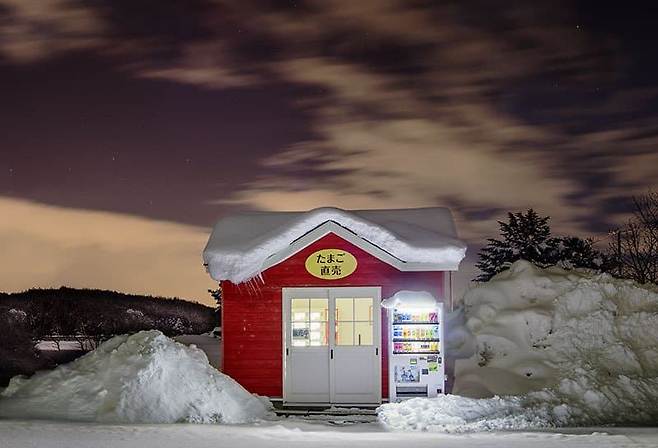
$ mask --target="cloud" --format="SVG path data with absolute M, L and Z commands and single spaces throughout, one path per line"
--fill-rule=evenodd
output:
M 181 56 L 175 62 L 158 67 L 152 67 L 147 64 L 142 67 L 133 67 L 138 76 L 146 78 L 163 79 L 215 89 L 234 88 L 248 86 L 261 82 L 256 76 L 239 72 L 236 68 L 236 64 L 230 60 L 225 45 L 220 41 L 205 43 L 193 43 L 183 48 Z
M 154 24 L 144 24 L 137 33 L 131 16 L 138 10 L 61 0 L 41 2 L 1 0 L 7 12 L 0 31 L 12 36 L 4 53 L 23 61 L 46 56 L 46 41 L 56 52 L 96 45 L 99 52 L 110 56 L 136 77 L 164 79 L 208 89 L 235 89 L 275 82 L 308 86 L 311 93 L 300 94 L 298 107 L 312 118 L 310 131 L 318 138 L 291 145 L 287 150 L 265 157 L 242 191 L 217 200 L 251 207 L 280 208 L 282 204 L 319 205 L 330 203 L 343 206 L 428 205 L 449 201 L 469 217 L 468 237 L 481 238 L 476 210 L 506 210 L 533 206 L 551 215 L 564 232 L 588 231 L 595 220 L 601 228 L 618 217 L 597 217 L 622 187 L 628 195 L 645 188 L 655 169 L 635 165 L 654 151 L 657 122 L 651 115 L 630 122 L 620 114 L 632 115 L 650 106 L 658 91 L 650 87 L 616 89 L 598 99 L 569 102 L 569 91 L 580 92 L 592 84 L 605 88 L 618 82 L 618 44 L 612 36 L 598 37 L 581 29 L 576 12 L 568 3 L 557 9 L 553 3 L 509 4 L 484 13 L 480 2 L 434 5 L 387 0 L 302 2 L 287 8 L 256 1 L 214 2 L 190 13 L 190 20 L 182 20 L 179 9 L 162 8 L 157 17 L 173 32 L 168 33 Z M 525 104 L 538 92 L 555 100 Z M 604 119 L 614 119 L 608 126 L 583 126 Z M 490 227 L 494 217 L 484 220 Z
M 0 0 L 6 11 L 0 26 L 0 53 L 17 61 L 32 61 L 59 52 L 86 47 L 111 58 L 133 77 L 162 79 L 210 90 L 235 90 L 256 86 L 287 85 L 299 87 L 297 106 L 309 119 L 309 139 L 255 154 L 224 154 L 225 159 L 258 159 L 240 178 L 240 188 L 206 202 L 265 209 L 305 209 L 325 205 L 353 208 L 449 205 L 455 210 L 462 234 L 476 244 L 496 232 L 495 220 L 504 217 L 504 211 L 533 207 L 550 216 L 557 233 L 600 233 L 624 220 L 625 210 L 616 203 L 657 183 L 658 167 L 655 158 L 658 130 L 658 118 L 652 108 L 658 96 L 655 86 L 630 85 L 624 77 L 629 66 L 618 36 L 590 32 L 580 26 L 578 13 L 570 3 L 538 2 L 505 2 L 494 9 L 486 2 L 407 2 L 391 0 L 330 0 L 273 7 L 267 1 L 209 2 L 191 35 L 179 31 L 195 27 L 175 9 L 161 27 L 132 20 L 132 12 L 107 14 L 113 8 L 62 0 Z M 138 24 L 127 31 L 121 23 Z
M 608 113 L 634 113 L 656 93 L 650 90 L 622 89 L 600 99 L 580 99 L 579 92 L 590 88 L 592 83 L 606 87 L 618 77 L 614 63 L 615 41 L 582 33 L 569 9 L 552 8 L 549 4 L 500 8 L 487 14 L 486 22 L 476 3 L 430 8 L 409 6 L 406 2 L 332 2 L 315 3 L 299 16 L 284 11 L 257 15 L 255 20 L 281 42 L 294 42 L 282 56 L 267 63 L 267 68 L 286 81 L 315 87 L 320 93 L 298 103 L 311 117 L 317 139 L 300 143 L 263 161 L 263 174 L 233 198 L 259 208 L 308 207 L 326 204 L 365 207 L 432 205 L 450 202 L 463 222 L 462 232 L 474 242 L 492 234 L 497 216 L 473 213 L 473 210 L 514 210 L 531 207 L 553 216 L 554 227 L 563 234 L 602 231 L 624 216 L 610 216 L 608 200 L 640 191 L 658 175 L 658 166 L 632 169 L 634 156 L 654 152 L 655 119 L 609 121 Z M 525 107 L 525 87 L 555 100 Z M 522 108 L 515 112 L 505 105 L 518 103 Z M 590 116 L 585 127 L 583 115 Z M 595 126 L 600 120 L 608 126 Z
M 414 89 L 405 87 L 398 77 L 375 73 L 356 64 L 343 63 L 327 58 L 305 58 L 281 62 L 275 68 L 286 80 L 325 87 L 327 93 L 322 99 L 307 106 L 314 117 L 314 130 L 321 138 L 296 145 L 282 154 L 273 155 L 263 162 L 270 173 L 234 198 L 259 208 L 308 208 L 327 204 L 350 208 L 424 206 L 445 203 L 445 199 L 466 208 L 478 205 L 488 208 L 513 209 L 535 207 L 551 213 L 568 228 L 571 215 L 579 215 L 579 210 L 563 205 L 562 198 L 577 189 L 576 183 L 565 177 L 551 177 L 546 169 L 547 161 L 544 154 L 533 149 L 511 151 L 521 141 L 533 141 L 543 145 L 553 137 L 540 128 L 529 126 L 498 113 L 478 97 L 458 104 L 428 101 Z M 468 239 L 479 239 L 491 233 L 492 218 L 484 226 L 474 220 L 463 220 L 462 232 Z
M 0 54 L 12 61 L 26 63 L 53 56 L 68 51 L 94 48 L 104 43 L 105 24 L 98 10 L 72 0 L 0 0 Z
M 176 296 L 213 304 L 205 290 L 214 285 L 202 266 L 201 253 L 209 233 L 207 229 L 139 218 L 113 213 L 87 211 L 48 206 L 15 199 L 0 198 L 0 248 L 0 283 L 4 291 L 19 291 L 34 287 L 57 287 L 64 285 L 79 287 L 110 289 L 141 294 Z

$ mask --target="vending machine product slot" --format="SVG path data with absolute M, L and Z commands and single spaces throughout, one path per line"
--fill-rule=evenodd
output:
M 409 398 L 416 397 L 427 397 L 428 393 L 427 390 L 427 386 L 416 386 L 412 387 L 398 386 L 396 388 L 396 396 Z

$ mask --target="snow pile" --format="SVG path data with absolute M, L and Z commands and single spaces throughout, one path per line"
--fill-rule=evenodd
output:
M 404 290 L 396 292 L 397 293 L 381 302 L 381 306 L 388 309 L 399 308 L 416 308 L 431 309 L 436 308 L 437 304 L 436 299 L 429 293 L 425 291 L 413 291 Z
M 481 431 L 508 430 L 518 430 L 538 428 L 552 426 L 551 416 L 545 412 L 525 409 L 522 397 L 514 397 L 477 399 L 451 395 L 446 395 L 431 399 L 423 398 L 415 398 L 398 403 L 390 403 L 382 405 L 377 409 L 379 421 L 389 429 L 397 431 L 424 431 L 458 433 Z
M 204 261 L 213 280 L 229 280 L 235 283 L 241 283 L 259 275 L 270 257 L 285 250 L 292 243 L 325 223 L 334 224 L 333 230 L 339 232 L 349 228 L 348 233 L 354 234 L 406 262 L 425 264 L 437 270 L 456 270 L 465 255 L 466 247 L 457 237 L 453 219 L 448 209 L 442 208 L 403 209 L 397 210 L 355 210 L 349 211 L 327 207 L 304 212 L 256 212 L 224 218 L 217 223 L 203 253 Z
M 459 362 L 455 393 L 474 396 L 526 394 L 526 406 L 549 406 L 555 407 L 555 422 L 571 424 L 648 423 L 658 421 L 658 289 L 602 274 L 580 271 L 568 271 L 558 268 L 540 269 L 527 262 L 519 261 L 490 281 L 468 291 L 464 297 L 468 328 L 476 337 L 476 356 L 468 362 Z
M 476 353 L 476 339 L 466 325 L 466 320 L 465 311 L 463 306 L 459 306 L 450 311 L 444 311 L 444 347 L 447 357 L 453 360 L 458 360 L 471 358 Z
M 15 377 L 0 395 L 0 417 L 13 418 L 36 418 L 119 423 L 165 423 L 184 422 L 207 423 L 241 423 L 252 422 L 265 416 L 268 411 L 265 403 L 249 393 L 233 380 L 210 366 L 205 354 L 194 346 L 189 347 L 171 340 L 158 331 L 143 331 L 136 334 L 117 336 L 100 345 L 96 350 L 66 365 L 62 365 L 51 371 L 39 372 L 29 379 Z
M 475 346 L 475 356 L 457 363 L 455 394 L 489 398 L 468 398 L 457 396 L 442 396 L 435 399 L 416 399 L 379 407 L 379 420 L 390 429 L 453 432 L 508 429 L 522 429 L 552 426 L 616 424 L 655 424 L 658 420 L 658 288 L 640 285 L 630 281 L 616 279 L 608 275 L 581 271 L 568 271 L 558 268 L 541 269 L 520 260 L 490 281 L 468 291 L 464 297 L 466 328 L 459 333 L 462 347 Z M 469 331 L 476 341 L 468 340 Z

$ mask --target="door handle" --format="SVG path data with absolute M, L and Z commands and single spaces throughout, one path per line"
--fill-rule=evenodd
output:
M 286 356 L 290 355 L 289 354 L 289 348 L 286 348 Z
M 376 356 L 378 356 L 378 347 L 376 347 Z
M 333 349 L 330 349 L 330 359 L 333 359 L 334 355 Z

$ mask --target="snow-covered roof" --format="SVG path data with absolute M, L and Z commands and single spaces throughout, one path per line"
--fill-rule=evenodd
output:
M 465 255 L 466 245 L 458 238 L 451 212 L 446 208 L 433 207 L 427 208 L 376 210 L 343 210 L 336 208 L 320 208 L 305 212 L 250 212 L 223 218 L 215 226 L 203 253 L 204 261 L 212 278 L 218 281 L 229 280 L 235 283 L 241 283 L 259 275 L 264 270 L 284 260 L 328 233 L 335 233 L 380 259 L 403 271 L 456 270 Z

